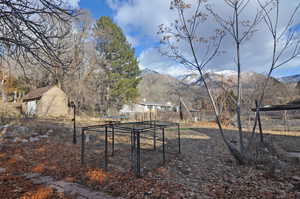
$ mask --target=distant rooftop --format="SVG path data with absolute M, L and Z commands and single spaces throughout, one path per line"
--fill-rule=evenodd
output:
M 162 103 L 148 102 L 141 102 L 138 104 L 146 106 L 160 106 L 173 107 L 174 105 L 169 102 L 167 103 Z

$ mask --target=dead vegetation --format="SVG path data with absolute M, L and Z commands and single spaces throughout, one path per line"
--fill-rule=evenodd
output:
M 84 167 L 80 167 L 80 146 L 71 144 L 72 130 L 60 127 L 58 123 L 55 129 L 49 132 L 49 128 L 53 128 L 53 124 L 44 129 L 40 125 L 40 134 L 48 132 L 49 137 L 33 142 L 6 142 L 0 150 L 0 168 L 5 168 L 5 172 L 0 172 L 1 181 L 0 192 L 1 198 L 35 198 L 38 194 L 38 198 L 76 198 L 72 196 L 60 195 L 55 191 L 41 185 L 37 186 L 23 177 L 24 173 L 38 173 L 44 176 L 51 176 L 58 180 L 79 183 L 94 190 L 105 192 L 113 196 L 120 196 L 126 198 L 248 198 L 300 198 L 300 179 L 299 164 L 294 164 L 286 155 L 286 151 L 293 150 L 300 150 L 299 142 L 300 136 L 266 135 L 266 141 L 271 145 L 260 147 L 257 151 L 259 158 L 272 158 L 272 165 L 257 161 L 255 165 L 247 166 L 238 166 L 233 158 L 227 150 L 216 128 L 212 125 L 206 126 L 192 126 L 188 125 L 182 127 L 182 154 L 178 155 L 175 129 L 171 129 L 166 132 L 167 144 L 167 164 L 163 167 L 160 142 L 157 143 L 158 151 L 152 151 L 152 139 L 146 136 L 142 138 L 142 158 L 143 178 L 136 178 L 132 170 L 129 158 L 130 154 L 129 137 L 121 134 L 116 135 L 115 155 L 109 158 L 109 168 L 106 172 L 102 169 L 104 164 L 104 136 L 91 133 L 87 147 L 87 163 Z M 236 131 L 229 129 L 225 129 L 225 133 L 234 144 L 238 135 Z

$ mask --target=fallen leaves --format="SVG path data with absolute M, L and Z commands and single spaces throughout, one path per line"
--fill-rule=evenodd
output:
M 10 164 L 16 164 L 18 161 L 18 159 L 14 157 L 13 157 L 9 159 L 7 163 Z
M 115 169 L 109 169 L 107 173 L 101 169 L 97 169 L 102 161 L 103 150 L 99 149 L 99 153 L 95 154 L 89 154 L 92 150 L 88 148 L 86 156 L 87 164 L 84 168 L 80 164 L 80 146 L 48 139 L 47 142 L 38 142 L 6 146 L 0 151 L 0 159 L 1 167 L 6 168 L 6 173 L 0 173 L 0 198 L 11 199 L 17 198 L 30 199 L 62 198 L 53 190 L 43 187 L 39 187 L 32 184 L 27 180 L 13 174 L 19 175 L 30 172 L 37 173 L 42 173 L 47 176 L 51 176 L 56 179 L 83 184 L 94 190 L 104 191 L 115 196 L 121 196 L 125 198 L 167 198 L 171 199 L 188 198 L 202 198 L 202 196 L 210 198 L 297 198 L 300 172 L 299 169 L 294 172 L 288 177 L 277 179 L 269 176 L 264 172 L 254 168 L 240 167 L 236 166 L 227 153 L 220 149 L 219 142 L 215 142 L 215 133 L 204 133 L 212 139 L 198 139 L 201 134 L 198 132 L 185 135 L 183 142 L 190 141 L 184 145 L 183 155 L 179 156 L 167 153 L 168 161 L 165 167 L 155 167 L 155 169 L 145 169 L 143 178 L 136 178 L 133 171 L 129 169 L 126 160 L 130 161 L 127 156 L 118 156 L 117 152 L 114 157 L 110 159 L 109 164 Z M 158 158 L 157 154 L 153 154 L 148 158 Z M 152 159 L 149 159 L 146 166 L 152 163 Z M 121 171 L 118 167 L 114 167 L 116 164 L 124 170 Z M 143 154 L 144 161 L 147 157 Z M 118 158 L 123 158 L 118 162 Z
M 50 198 L 53 194 L 54 192 L 52 188 L 39 188 L 38 190 L 31 192 L 24 193 L 26 194 L 19 199 L 45 199 Z
M 36 149 L 36 152 L 42 153 L 46 151 L 46 147 L 44 146 L 41 147 Z
M 103 171 L 104 170 L 98 169 L 93 169 L 95 170 L 91 170 L 86 173 L 88 174 L 86 174 L 91 181 L 95 181 L 101 184 L 105 182 L 104 181 L 108 178 L 108 174 Z
M 32 172 L 39 173 L 43 173 L 45 170 L 45 165 L 44 164 L 40 164 L 36 166 L 32 169 Z

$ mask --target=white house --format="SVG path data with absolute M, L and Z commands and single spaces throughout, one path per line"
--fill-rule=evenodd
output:
M 138 103 L 130 105 L 124 105 L 122 109 L 120 111 L 121 114 L 132 113 L 141 113 L 153 111 L 178 111 L 178 106 L 172 105 L 172 103 L 170 102 L 165 103 L 167 104 L 148 102 L 142 102 Z

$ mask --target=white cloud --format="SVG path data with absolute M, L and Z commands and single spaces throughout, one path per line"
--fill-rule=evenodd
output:
M 138 38 L 137 40 L 136 38 L 131 36 L 127 34 L 126 33 L 126 38 L 129 44 L 131 44 L 132 47 L 137 47 L 139 44 Z
M 150 48 L 142 52 L 138 59 L 140 68 L 143 69 L 148 68 L 159 72 L 163 74 L 167 74 L 175 76 L 183 75 L 184 74 L 191 73 L 191 71 L 186 68 L 182 67 L 182 65 L 178 63 L 177 63 L 170 59 L 161 55 L 157 48 Z
M 147 42 L 159 41 L 159 37 L 157 36 L 158 26 L 161 24 L 169 24 L 173 22 L 176 17 L 176 12 L 173 12 L 169 9 L 170 5 L 170 0 L 105 0 L 111 8 L 115 10 L 115 15 L 114 20 L 125 30 L 128 40 L 135 46 L 139 45 L 142 46 Z M 260 25 L 254 37 L 242 46 L 242 67 L 244 71 L 253 71 L 262 72 L 266 71 L 271 59 L 272 53 L 272 49 L 270 46 L 272 43 L 272 39 L 265 26 Z M 139 57 L 141 67 L 147 67 L 161 71 L 171 73 L 176 73 L 184 72 L 184 68 L 178 69 L 179 65 L 160 55 L 156 50 L 157 49 L 150 48 L 141 53 Z M 222 50 L 227 51 L 224 55 L 217 57 L 211 64 L 211 69 L 215 70 L 230 69 L 234 69 L 235 63 L 235 54 L 234 45 L 230 37 L 226 37 L 222 45 Z M 299 1 L 300 0 L 289 0 L 288 2 L 283 0 L 281 3 L 280 16 L 279 29 L 283 29 L 283 24 L 286 24 L 292 10 Z M 211 0 L 212 3 L 217 11 L 224 16 L 231 16 L 230 11 L 224 2 L 219 0 Z M 256 13 L 255 1 L 249 1 L 251 2 L 248 8 L 241 17 L 245 19 L 253 18 L 255 11 Z M 202 27 L 200 31 L 206 34 L 215 28 L 211 20 Z M 286 65 L 285 68 L 300 66 L 300 59 L 295 59 L 294 61 Z M 183 48 L 185 53 L 189 53 L 188 48 Z M 131 33 L 138 33 L 138 36 L 133 37 Z M 294 19 L 299 20 L 300 18 L 300 14 Z M 175 72 L 170 70 L 173 66 Z M 145 35 L 149 39 L 145 41 Z M 300 22 L 295 20 L 295 24 Z
M 116 10 L 118 9 L 123 5 L 130 2 L 126 2 L 126 0 L 105 0 L 107 4 L 111 9 Z
M 175 14 L 169 10 L 170 2 L 167 0 L 124 0 L 106 0 L 107 4 L 115 11 L 114 19 L 121 28 L 128 34 L 139 32 L 139 35 L 134 34 L 139 43 L 142 44 L 150 41 L 145 41 L 145 38 L 152 40 L 158 40 L 157 33 L 158 29 L 158 25 L 163 24 L 169 24 L 175 18 Z
M 80 0 L 64 0 L 67 5 L 74 9 L 79 8 L 79 4 Z
M 138 28 L 138 27 L 142 28 L 140 31 L 146 34 L 151 34 L 157 30 L 157 25 L 164 23 L 169 22 L 172 14 L 169 9 L 170 3 L 168 0 L 130 0 L 126 2 L 118 0 L 106 0 L 108 4 L 111 8 L 116 10 L 115 20 L 121 25 L 125 27 L 133 27 Z

